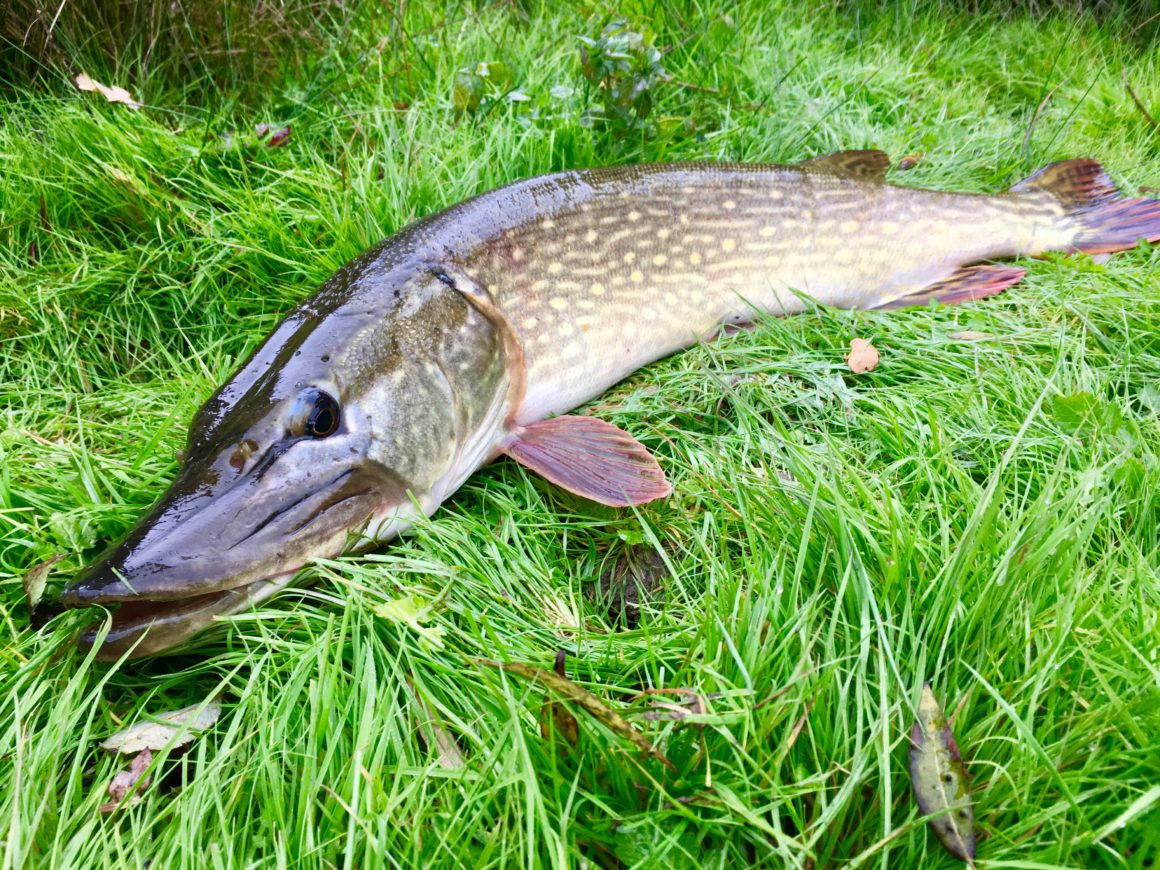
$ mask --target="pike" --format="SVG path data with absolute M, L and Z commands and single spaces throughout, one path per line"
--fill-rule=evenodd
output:
M 289 314 L 235 375 L 204 404 L 192 424 L 183 466 L 172 487 L 124 539 L 61 593 L 67 606 L 117 605 L 108 630 L 89 630 L 80 641 L 104 659 L 155 654 L 182 643 L 222 616 L 246 609 L 282 590 L 311 559 L 336 556 L 353 542 L 385 542 L 440 506 L 479 467 L 503 453 L 564 489 L 609 506 L 640 505 L 672 490 L 655 458 L 633 436 L 605 421 L 567 413 L 654 360 L 764 314 L 792 314 L 812 303 L 865 309 L 973 301 L 999 293 L 1022 279 L 1025 269 L 984 261 L 1056 251 L 1110 253 L 1160 239 L 1160 200 L 1121 197 L 1097 161 L 1078 159 L 1051 164 L 997 196 L 905 188 L 886 182 L 889 159 L 880 151 L 840 152 L 796 165 L 662 164 L 571 171 L 513 183 L 420 220 L 353 260 Z

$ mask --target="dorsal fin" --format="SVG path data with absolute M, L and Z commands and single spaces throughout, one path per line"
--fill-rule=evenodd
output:
M 1069 212 L 1109 202 L 1118 197 L 1119 193 L 1114 183 L 1107 175 L 1099 162 L 1085 157 L 1050 163 L 1011 187 L 1010 192 L 1025 192 L 1042 191 L 1052 194 Z
M 890 158 L 885 152 L 875 149 L 838 151 L 801 162 L 798 166 L 808 171 L 825 173 L 843 177 L 883 181 L 890 166 Z

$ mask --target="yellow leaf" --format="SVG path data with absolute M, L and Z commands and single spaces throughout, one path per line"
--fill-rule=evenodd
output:
M 141 104 L 132 98 L 128 91 L 120 87 L 110 87 L 95 81 L 84 72 L 75 77 L 76 86 L 83 91 L 97 91 L 109 102 L 121 103 L 132 109 L 139 109 Z

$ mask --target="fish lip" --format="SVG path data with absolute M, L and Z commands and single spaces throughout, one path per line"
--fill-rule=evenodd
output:
M 175 652 L 189 640 L 212 625 L 219 618 L 234 614 L 289 584 L 289 577 L 299 572 L 295 569 L 242 586 L 175 601 L 158 601 L 147 599 L 122 603 L 110 612 L 107 633 L 100 622 L 82 632 L 77 639 L 77 645 L 84 653 L 96 648 L 94 658 L 99 661 L 114 661 L 122 658 L 135 659 L 163 653 Z M 272 590 L 263 589 L 272 585 Z
M 336 554 L 350 533 L 366 523 L 396 491 L 396 481 L 363 465 L 345 469 L 301 495 L 293 496 L 234 536 L 227 522 L 218 530 L 210 523 L 196 524 L 202 508 L 214 509 L 216 497 L 244 505 L 253 494 L 240 486 L 203 499 L 203 504 L 183 515 L 178 509 L 176 521 L 167 518 L 190 488 L 179 479 L 169 493 L 121 541 L 80 574 L 61 592 L 60 603 L 68 608 L 110 604 L 183 602 L 256 584 L 299 570 L 315 556 Z M 221 540 L 204 540 L 207 524 L 210 531 L 219 531 Z M 169 524 L 152 539 L 155 526 Z M 234 506 L 227 504 L 227 521 Z

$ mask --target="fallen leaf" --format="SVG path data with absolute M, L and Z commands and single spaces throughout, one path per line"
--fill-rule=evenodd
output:
M 145 747 L 131 761 L 129 769 L 120 771 L 115 775 L 108 788 L 108 792 L 113 800 L 100 806 L 100 813 L 110 813 L 118 809 L 125 803 L 126 797 L 132 792 L 127 805 L 131 806 L 141 801 L 141 792 L 150 785 L 151 777 L 144 775 L 152 760 L 152 751 Z
M 463 768 L 466 763 L 462 752 L 453 736 L 444 729 L 429 706 L 423 701 L 415 690 L 409 679 L 407 683 L 419 709 L 426 720 L 418 722 L 419 728 L 418 732 L 422 740 L 435 748 L 441 767 L 450 770 Z
M 580 706 L 610 730 L 631 742 L 640 749 L 658 759 L 671 769 L 676 769 L 672 763 L 654 748 L 646 736 L 598 697 L 569 679 L 547 670 L 516 662 L 505 663 L 488 659 L 474 659 L 476 663 L 489 665 L 537 681 Z
M 446 632 L 441 626 L 429 626 L 424 624 L 431 618 L 433 608 L 431 604 L 414 595 L 408 595 L 385 602 L 372 608 L 375 614 L 389 621 L 409 626 L 430 648 L 439 649 L 443 648 L 443 638 Z
M 47 580 L 51 572 L 51 567 L 64 558 L 64 554 L 59 554 L 34 566 L 25 573 L 23 579 L 23 586 L 30 617 L 34 616 L 40 603 Z
M 925 155 L 919 152 L 905 155 L 899 162 L 897 166 L 898 170 L 905 171 L 912 169 L 922 161 Z
M 855 338 L 850 343 L 851 351 L 847 358 L 847 364 L 852 372 L 857 373 L 872 371 L 877 367 L 880 358 L 878 350 L 867 339 Z
M 653 699 L 653 710 L 643 713 L 643 718 L 653 721 L 666 720 L 670 721 L 687 722 L 698 725 L 705 724 L 701 719 L 708 713 L 704 697 L 691 689 L 675 688 L 650 688 L 643 691 L 640 697 L 646 696 L 667 695 L 678 697 L 676 704 Z
M 76 86 L 83 91 L 97 91 L 109 102 L 121 103 L 132 109 L 139 109 L 141 104 L 132 98 L 128 91 L 119 87 L 109 87 L 93 80 L 87 74 L 81 73 L 75 77 Z
M 928 824 L 945 848 L 953 855 L 973 866 L 976 850 L 973 807 L 967 783 L 967 775 L 950 727 L 928 683 L 924 683 L 917 711 L 918 717 L 912 729 L 909 754 L 910 774 L 915 797 L 922 812 L 930 817 Z
M 291 136 L 291 128 L 289 125 L 273 133 L 265 143 L 265 148 L 277 148 L 288 144 Z
M 579 741 L 579 726 L 577 720 L 563 701 L 549 700 L 541 707 L 539 724 L 542 738 L 550 743 L 556 733 L 563 739 L 556 743 L 558 749 L 566 750 L 568 746 L 577 746 Z M 560 650 L 556 654 L 555 671 L 558 676 L 566 679 L 566 651 Z
M 989 333 L 967 330 L 965 331 L 959 331 L 948 333 L 948 338 L 955 340 L 970 342 L 985 340 L 994 337 Z
M 111 736 L 100 744 L 102 749 L 127 755 L 135 754 L 148 750 L 160 750 L 167 747 L 176 748 L 192 742 L 198 734 L 210 728 L 220 716 L 221 706 L 215 700 L 160 714 L 154 717 L 155 721 L 140 722 Z

